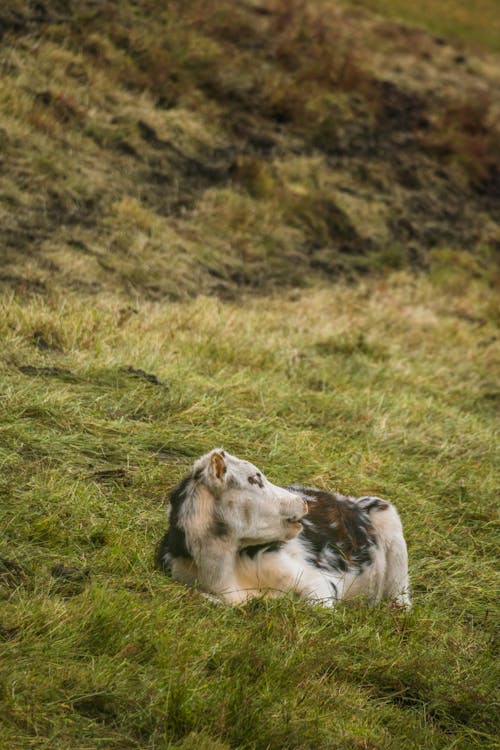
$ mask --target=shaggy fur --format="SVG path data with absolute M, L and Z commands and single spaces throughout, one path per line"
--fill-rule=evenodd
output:
M 407 609 L 410 605 L 406 545 L 398 513 L 392 504 L 377 497 L 353 498 L 297 485 L 281 487 L 272 484 L 258 468 L 217 448 L 196 461 L 191 471 L 171 493 L 169 528 L 159 547 L 158 558 L 160 565 L 177 580 L 187 585 L 195 585 L 233 605 L 257 596 L 279 596 L 290 591 L 307 600 L 332 607 L 337 600 L 364 596 L 371 604 L 386 598 Z

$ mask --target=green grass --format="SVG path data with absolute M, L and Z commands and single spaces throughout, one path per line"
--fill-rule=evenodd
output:
M 134 310 L 117 297 L 90 301 L 74 296 L 4 296 L 1 304 L 0 545 L 0 577 L 0 746 L 12 748 L 97 748 L 314 749 L 494 748 L 497 725 L 494 703 L 495 524 L 498 468 L 495 453 L 497 322 L 494 289 L 480 279 L 471 282 L 469 267 L 450 269 L 442 252 L 429 279 L 400 274 L 351 286 L 343 285 L 228 303 L 205 297 L 176 304 L 138 302 Z M 377 493 L 397 502 L 408 538 L 414 609 L 407 615 L 386 607 L 338 606 L 332 613 L 285 598 L 232 609 L 216 606 L 153 569 L 154 549 L 165 528 L 165 498 L 196 456 L 218 444 L 253 461 L 276 482 L 302 481 L 353 493 Z
M 434 0 L 425 0 L 418 3 L 409 3 L 404 0 L 350 0 L 351 4 L 359 5 L 391 18 L 399 18 L 405 23 L 416 24 L 433 32 L 455 40 L 459 40 L 477 48 L 483 48 L 496 53 L 500 52 L 500 21 L 497 0 L 480 0 L 472 4 L 463 0 L 447 0 L 441 3 Z
M 495 647 L 498 364 L 498 274 L 493 263 L 500 236 L 497 208 L 499 148 L 498 58 L 481 50 L 495 50 L 493 1 L 466 9 L 461 1 L 415 7 L 376 2 L 376 10 L 472 43 L 455 47 L 419 29 L 325 0 L 253 2 L 153 0 L 114 3 L 6 0 L 0 9 L 0 150 L 0 652 L 0 746 L 10 750 L 124 748 L 204 750 L 461 750 L 494 748 L 497 734 Z M 355 494 L 376 493 L 396 501 L 405 525 L 415 606 L 412 612 L 339 605 L 332 613 L 285 598 L 227 610 L 154 570 L 154 550 L 166 527 L 165 503 L 169 491 L 199 455 L 219 445 L 258 464 L 274 482 L 303 482 Z

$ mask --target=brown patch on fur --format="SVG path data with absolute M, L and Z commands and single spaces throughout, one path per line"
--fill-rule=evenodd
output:
M 306 494 L 313 498 L 309 503 L 309 510 L 307 518 L 316 528 L 321 530 L 328 538 L 330 542 L 339 546 L 348 559 L 355 557 L 367 544 L 373 544 L 377 541 L 375 531 L 366 513 L 360 508 L 356 502 L 343 496 L 317 490 L 308 490 Z
M 211 457 L 211 467 L 213 472 L 217 479 L 222 479 L 226 472 L 227 471 L 223 456 L 219 453 L 214 453 Z

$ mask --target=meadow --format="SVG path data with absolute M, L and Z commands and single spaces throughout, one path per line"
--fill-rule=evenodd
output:
M 388 278 L 229 302 L 203 297 L 183 303 L 140 303 L 132 309 L 113 297 L 90 305 L 78 298 L 3 299 L 0 329 L 2 343 L 1 540 L 1 746 L 12 748 L 470 748 L 495 747 L 495 526 L 496 512 L 495 434 L 497 326 L 494 289 L 482 279 L 470 280 L 468 271 L 437 268 L 430 278 L 399 273 Z M 199 454 L 218 445 L 252 460 L 276 482 L 300 481 L 356 494 L 376 493 L 397 502 L 408 538 L 414 609 L 408 614 L 387 607 L 338 606 L 333 613 L 286 598 L 227 610 L 176 584 L 154 568 L 155 547 L 165 528 L 167 494 Z
M 338 4 L 328 0 L 73 2 L 69 0 L 4 0 L 0 13 L 0 747 L 12 750 L 129 750 L 480 750 L 498 747 L 497 653 L 499 317 L 498 304 L 500 75 L 493 0 L 481 0 L 481 15 L 461 1 L 411 8 L 394 0 Z M 254 462 L 275 483 L 301 482 L 356 495 L 376 494 L 396 502 L 409 546 L 413 610 L 340 604 L 331 612 L 287 597 L 227 609 L 175 583 L 155 567 L 155 549 L 166 528 L 168 494 L 198 456 L 217 446 Z

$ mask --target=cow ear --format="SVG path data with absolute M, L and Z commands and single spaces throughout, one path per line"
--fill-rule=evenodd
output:
M 215 451 L 211 454 L 210 461 L 210 472 L 213 479 L 219 482 L 223 482 L 227 469 L 225 461 L 225 455 L 223 452 Z

